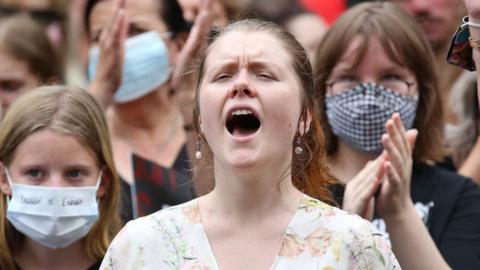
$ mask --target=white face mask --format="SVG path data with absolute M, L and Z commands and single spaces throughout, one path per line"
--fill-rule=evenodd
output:
M 53 249 L 66 247 L 85 236 L 99 216 L 96 193 L 101 180 L 102 172 L 100 172 L 96 186 L 82 187 L 48 187 L 13 183 L 7 170 L 6 175 L 12 191 L 12 197 L 8 201 L 7 218 L 16 229 L 33 240 L 49 248 Z

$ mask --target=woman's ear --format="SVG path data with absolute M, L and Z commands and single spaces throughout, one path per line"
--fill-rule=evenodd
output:
M 5 167 L 3 162 L 0 162 L 0 191 L 6 195 L 9 196 L 13 195 L 12 194 L 10 184 L 6 175 L 6 170 L 5 172 L 6 167 Z
M 306 134 L 310 130 L 310 126 L 312 119 L 312 115 L 310 111 L 311 110 L 304 110 L 304 114 L 303 112 L 302 114 L 299 121 L 299 131 L 302 136 Z

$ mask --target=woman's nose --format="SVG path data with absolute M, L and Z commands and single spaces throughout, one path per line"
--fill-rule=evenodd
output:
M 234 81 L 234 83 L 231 90 L 230 91 L 230 98 L 246 96 L 251 98 L 256 96 L 256 92 L 251 84 L 249 79 L 248 72 L 243 70 L 238 73 L 238 74 Z

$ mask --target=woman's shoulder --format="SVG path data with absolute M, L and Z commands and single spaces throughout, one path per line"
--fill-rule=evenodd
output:
M 180 225 L 183 223 L 195 220 L 200 218 L 198 211 L 198 198 L 190 201 L 177 205 L 166 208 L 158 211 L 152 214 L 142 217 L 138 218 L 127 223 L 125 227 L 126 230 L 138 231 L 138 233 L 143 234 L 148 234 L 151 229 L 157 226 L 170 224 L 171 225 Z
M 197 199 L 195 199 L 185 203 L 160 210 L 154 213 L 128 222 L 116 236 L 111 246 L 148 246 L 158 244 L 156 241 L 164 241 L 164 235 L 177 235 L 177 237 L 182 237 L 176 232 L 184 232 L 188 230 L 189 225 L 195 224 L 200 218 L 197 209 Z
M 335 225 L 336 228 L 350 230 L 354 228 L 365 226 L 371 226 L 371 223 L 357 215 L 343 210 L 337 207 L 333 206 L 314 198 L 305 195 L 303 200 L 299 208 L 300 214 L 301 216 L 303 213 L 305 219 L 312 219 L 318 223 Z
M 297 244 L 299 251 L 305 251 L 313 257 L 324 256 L 328 254 L 333 254 L 339 265 L 346 266 L 340 269 L 356 269 L 365 267 L 369 269 L 397 269 L 398 263 L 391 250 L 389 245 L 383 236 L 371 223 L 357 215 L 342 210 L 313 198 L 305 196 L 298 210 L 294 219 L 287 231 L 287 238 L 293 240 L 289 242 Z M 285 249 L 290 252 L 295 249 Z M 285 254 L 290 255 L 286 251 Z
M 189 235 L 195 234 L 197 231 L 195 226 L 200 217 L 197 210 L 197 199 L 185 203 L 158 211 L 150 215 L 136 219 L 127 223 L 116 236 L 110 245 L 106 255 L 102 263 L 102 269 L 142 269 L 145 262 L 160 264 L 164 263 L 163 259 L 172 255 L 172 250 L 177 251 L 184 248 L 185 239 L 189 238 Z
M 374 238 L 379 237 L 383 238 L 381 233 L 368 221 L 355 214 L 340 209 L 313 198 L 305 196 L 297 214 L 297 218 L 296 223 L 292 225 L 302 231 L 310 232 L 320 230 L 325 230 L 343 239 L 351 239 L 360 237 L 365 238 Z

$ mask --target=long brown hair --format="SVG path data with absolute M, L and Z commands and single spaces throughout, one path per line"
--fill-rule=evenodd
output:
M 118 213 L 119 195 L 120 189 L 118 177 L 115 169 L 107 125 L 101 108 L 94 99 L 85 90 L 59 86 L 37 88 L 22 96 L 10 106 L 0 125 L 0 161 L 7 167 L 12 160 L 16 149 L 28 136 L 39 130 L 48 129 L 65 134 L 71 135 L 78 139 L 93 151 L 96 155 L 99 168 L 104 168 L 102 181 L 104 181 L 105 193 L 99 200 L 99 218 L 84 239 L 86 255 L 95 261 L 100 260 L 105 254 L 108 246 L 121 225 Z M 14 269 L 13 255 L 21 247 L 24 236 L 11 225 L 6 218 L 7 196 L 2 193 L 0 199 L 0 269 Z
M 436 74 L 434 54 L 424 34 L 414 20 L 393 3 L 385 2 L 366 2 L 353 7 L 337 19 L 324 36 L 318 48 L 315 60 L 315 74 L 317 81 L 316 91 L 320 94 L 318 101 L 322 118 L 326 119 L 325 97 L 327 88 L 326 83 L 332 71 L 355 38 L 362 37 L 361 46 L 357 51 L 355 66 L 361 61 L 369 45 L 369 38 L 374 37 L 379 39 L 383 48 L 389 57 L 398 64 L 407 68 L 414 73 L 418 82 L 419 99 L 414 126 L 419 132 L 413 154 L 413 159 L 417 161 L 439 161 L 444 157 L 443 140 L 443 117 L 442 100 L 438 85 L 438 79 Z M 338 145 L 336 136 L 332 132 L 328 121 L 323 121 L 323 126 L 326 139 L 327 155 L 335 154 Z
M 201 160 L 197 161 L 195 165 L 194 178 L 199 193 L 202 194 L 211 190 L 214 184 L 213 167 L 213 155 L 206 141 L 201 132 L 198 120 L 199 112 L 199 87 L 202 81 L 204 74 L 204 68 L 205 60 L 210 52 L 210 49 L 215 42 L 228 32 L 238 31 L 247 32 L 260 32 L 268 34 L 280 41 L 286 51 L 291 57 L 291 64 L 294 70 L 301 88 L 302 96 L 301 104 L 303 113 L 302 117 L 305 118 L 306 112 L 310 112 L 312 118 L 309 131 L 303 137 L 306 153 L 300 158 L 292 151 L 292 160 L 291 175 L 293 183 L 298 189 L 310 196 L 328 202 L 332 202 L 332 198 L 328 187 L 335 182 L 328 172 L 324 150 L 324 137 L 317 111 L 318 107 L 316 103 L 316 93 L 314 89 L 314 83 L 311 64 L 304 49 L 293 36 L 276 25 L 272 23 L 259 20 L 248 19 L 235 22 L 222 29 L 218 28 L 213 30 L 210 34 L 208 40 L 208 45 L 203 55 L 200 60 L 197 76 L 195 91 L 194 120 L 194 128 L 197 133 L 203 156 Z M 292 140 L 292 150 L 294 145 Z

